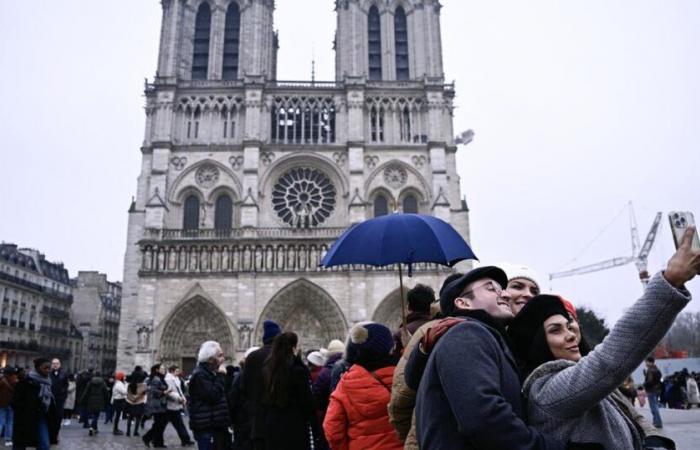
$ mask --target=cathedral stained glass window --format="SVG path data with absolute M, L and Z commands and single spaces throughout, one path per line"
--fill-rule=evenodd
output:
M 192 76 L 192 80 L 203 80 L 207 79 L 208 72 L 209 52 L 210 35 L 211 27 L 211 10 L 208 2 L 202 2 L 198 9 L 195 21 L 195 29 L 193 47 Z
M 279 178 L 272 191 L 272 200 L 273 208 L 279 217 L 285 222 L 295 228 L 306 228 L 315 227 L 321 224 L 330 216 L 334 209 L 336 201 L 336 189 L 328 177 L 322 172 L 314 168 L 304 167 L 298 167 L 288 171 Z

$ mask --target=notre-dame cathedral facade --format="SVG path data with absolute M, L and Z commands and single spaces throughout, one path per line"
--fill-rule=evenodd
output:
M 460 195 L 452 119 L 454 86 L 445 82 L 442 60 L 439 0 L 336 0 L 337 28 L 335 37 L 336 75 L 334 82 L 277 80 L 278 37 L 273 27 L 274 0 L 162 0 L 163 13 L 157 74 L 146 86 L 146 125 L 136 197 L 130 208 L 124 274 L 118 365 L 122 370 L 159 361 L 193 367 L 199 343 L 211 338 L 220 342 L 230 361 L 261 340 L 262 321 L 272 319 L 299 335 L 305 349 L 323 347 L 331 338 L 344 338 L 349 327 L 358 321 L 373 320 L 396 326 L 401 321 L 397 270 L 359 266 L 322 269 L 317 265 L 333 241 L 350 225 L 374 216 L 396 212 L 431 214 L 450 222 L 466 239 L 469 233 L 468 210 Z M 417 265 L 408 286 L 421 282 L 438 288 L 448 269 L 431 265 Z

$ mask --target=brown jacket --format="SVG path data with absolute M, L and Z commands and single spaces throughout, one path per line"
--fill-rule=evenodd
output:
M 404 450 L 418 450 L 419 447 L 415 432 L 415 416 L 413 414 L 416 402 L 416 392 L 405 384 L 404 373 L 408 359 L 416 345 L 418 345 L 426 330 L 439 321 L 434 319 L 424 324 L 419 328 L 415 332 L 410 339 L 396 367 L 393 378 L 391 398 L 388 408 L 390 422 L 398 434 L 400 439 L 404 442 Z
M 8 378 L 3 376 L 0 380 L 0 408 L 4 408 L 10 405 L 14 390 L 14 386 L 9 382 Z

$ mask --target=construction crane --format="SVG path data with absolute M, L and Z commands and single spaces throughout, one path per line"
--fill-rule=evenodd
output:
M 648 256 L 655 241 L 661 220 L 662 213 L 658 212 L 646 237 L 644 244 L 640 246 L 639 236 L 633 207 L 631 202 L 629 203 L 630 219 L 630 230 L 632 245 L 632 256 L 614 258 L 604 261 L 554 273 L 549 273 L 549 279 L 561 278 L 599 271 L 621 266 L 634 262 L 639 274 L 640 280 L 645 287 L 650 277 L 647 267 Z

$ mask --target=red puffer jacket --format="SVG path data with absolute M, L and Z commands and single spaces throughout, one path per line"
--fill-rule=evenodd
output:
M 358 365 L 353 365 L 343 377 L 331 396 L 323 426 L 326 438 L 332 450 L 401 450 L 403 446 L 389 421 L 387 406 L 390 400 L 390 392 L 394 370 L 393 366 L 385 367 L 375 371 L 376 378 L 364 368 Z

